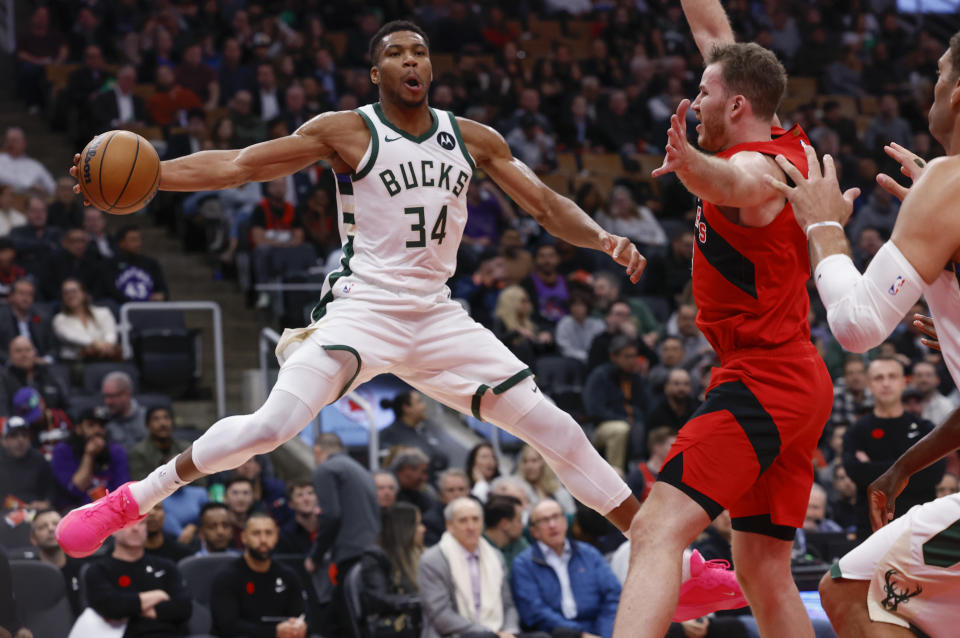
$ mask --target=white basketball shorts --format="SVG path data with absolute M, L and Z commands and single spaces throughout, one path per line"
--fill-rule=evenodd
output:
M 487 393 L 502 394 L 534 373 L 488 330 L 473 320 L 459 303 L 451 300 L 448 288 L 431 295 L 419 295 L 409 292 L 382 288 L 351 276 L 336 280 L 332 299 L 319 311 L 320 318 L 306 328 L 285 330 L 276 350 L 281 368 L 275 387 L 295 395 L 316 412 L 329 402 L 329 393 L 316 391 L 331 381 L 318 363 L 331 350 L 347 351 L 356 361 L 356 368 L 333 396 L 338 397 L 379 374 L 392 373 L 423 393 L 456 410 L 482 418 L 482 397 Z M 543 398 L 539 392 L 527 392 L 529 397 L 511 397 L 519 418 Z
M 867 604 L 870 618 L 875 621 L 918 628 L 932 638 L 945 638 L 960 635 L 960 494 L 953 494 L 910 509 L 907 513 L 883 527 L 839 560 L 830 571 L 833 577 L 870 582 Z

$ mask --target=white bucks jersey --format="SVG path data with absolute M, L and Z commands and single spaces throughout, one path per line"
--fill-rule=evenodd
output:
M 933 283 L 925 286 L 924 295 L 934 320 L 938 338 L 941 345 L 941 352 L 954 383 L 960 385 L 960 264 L 950 261 L 945 269 Z
M 344 255 L 339 276 L 354 275 L 370 283 L 421 293 L 439 292 L 455 271 L 457 252 L 467 219 L 466 196 L 475 164 L 465 148 L 454 116 L 450 112 L 429 109 L 434 124 L 424 135 L 414 136 L 397 128 L 388 121 L 378 103 L 357 108 L 370 131 L 371 141 L 354 174 L 337 174 L 339 219 Z

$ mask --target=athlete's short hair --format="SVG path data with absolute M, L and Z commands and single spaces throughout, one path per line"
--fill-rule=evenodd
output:
M 383 39 L 389 34 L 400 31 L 410 31 L 422 36 L 429 50 L 430 44 L 429 39 L 426 33 L 417 25 L 411 21 L 403 20 L 396 20 L 384 24 L 372 37 L 369 43 L 369 57 L 372 64 L 376 65 L 383 48 L 382 43 Z
M 956 78 L 960 73 L 960 30 L 950 38 L 949 45 L 951 68 L 951 79 Z
M 763 120 L 772 119 L 785 93 L 787 76 L 784 67 L 773 52 L 755 43 L 732 43 L 714 46 L 707 59 L 707 64 L 720 63 L 722 70 L 722 77 L 726 89 L 735 95 L 743 95 L 750 103 L 756 118 Z

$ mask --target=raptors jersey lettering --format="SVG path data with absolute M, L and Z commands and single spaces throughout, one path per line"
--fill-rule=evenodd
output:
M 797 341 L 809 342 L 810 332 L 808 320 L 809 302 L 806 286 L 810 270 L 806 238 L 796 221 L 789 201 L 771 223 L 763 227 L 746 227 L 731 222 L 710 202 L 700 201 L 697 208 L 692 280 L 694 298 L 698 308 L 697 325 L 722 359 L 734 350 L 750 348 L 771 348 Z M 802 144 L 810 141 L 798 125 L 787 131 L 772 127 L 773 140 L 740 144 L 718 153 L 718 157 L 727 158 L 741 151 L 754 151 L 771 156 L 782 154 L 806 176 L 807 164 Z

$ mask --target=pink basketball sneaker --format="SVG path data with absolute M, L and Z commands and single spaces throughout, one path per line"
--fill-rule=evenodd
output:
M 697 550 L 693 550 L 689 562 L 691 578 L 681 585 L 678 605 L 673 617 L 673 622 L 681 622 L 701 617 L 715 611 L 740 608 L 749 605 L 728 562 L 724 560 L 714 560 L 706 561 Z
M 59 523 L 55 532 L 57 541 L 66 554 L 75 558 L 81 558 L 93 554 L 111 534 L 119 530 L 130 526 L 142 520 L 147 516 L 139 514 L 139 507 L 131 495 L 128 482 L 113 492 L 94 502 L 70 511 Z

